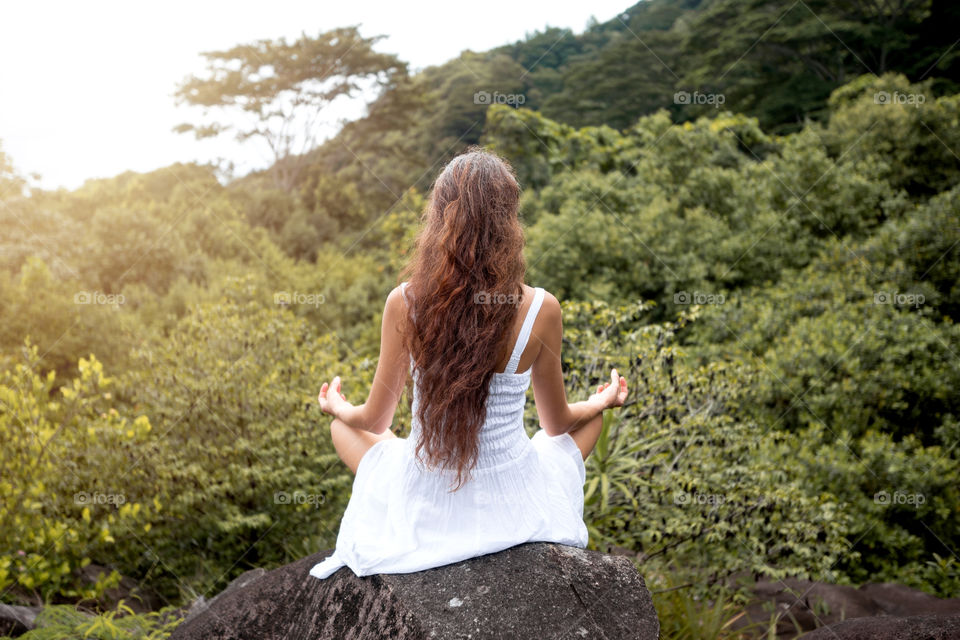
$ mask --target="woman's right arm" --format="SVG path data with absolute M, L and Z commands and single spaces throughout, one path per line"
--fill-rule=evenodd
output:
M 605 409 L 616 405 L 617 394 L 621 387 L 625 396 L 626 380 L 622 381 L 614 369 L 611 378 L 613 389 L 592 395 L 588 400 L 571 403 L 567 403 L 560 355 L 562 339 L 562 314 L 559 302 L 552 294 L 546 292 L 533 334 L 540 337 L 541 347 L 531 369 L 535 401 L 541 426 L 548 436 L 555 436 L 575 430 L 590 421 Z

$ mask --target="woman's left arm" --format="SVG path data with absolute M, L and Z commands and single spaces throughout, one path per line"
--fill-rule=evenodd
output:
M 400 287 L 395 287 L 387 297 L 382 319 L 380 355 L 372 386 L 367 399 L 363 404 L 355 406 L 347 402 L 340 390 L 340 377 L 336 375 L 330 383 L 323 383 L 318 399 L 322 410 L 352 427 L 380 434 L 386 431 L 392 423 L 409 371 L 409 357 L 400 333 L 400 325 L 405 308 Z M 330 388 L 335 392 L 329 393 Z

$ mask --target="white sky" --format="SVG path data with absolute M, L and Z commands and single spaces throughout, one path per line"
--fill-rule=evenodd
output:
M 594 0 L 589 3 L 527 2 L 487 0 L 481 3 L 454 3 L 435 0 L 327 2 L 294 0 L 251 1 L 247 0 L 169 0 L 163 3 L 96 1 L 6 0 L 0 19 L 0 142 L 20 173 L 40 173 L 43 188 L 78 188 L 86 178 L 113 176 L 126 170 L 147 171 L 177 162 L 206 161 L 222 156 L 235 161 L 239 173 L 267 165 L 267 152 L 252 141 L 241 147 L 228 132 L 219 138 L 196 141 L 191 134 L 175 134 L 170 129 L 181 122 L 201 122 L 193 108 L 175 106 L 172 95 L 178 82 L 189 75 L 204 73 L 201 51 L 220 50 L 259 39 L 296 38 L 304 31 L 310 36 L 339 26 L 358 25 L 362 36 L 388 35 L 375 46 L 378 51 L 397 54 L 415 70 L 454 58 L 464 49 L 480 51 L 515 41 L 548 25 L 583 31 L 591 15 L 604 22 L 632 5 L 634 0 Z M 357 102 L 333 106 L 329 122 L 362 113 Z

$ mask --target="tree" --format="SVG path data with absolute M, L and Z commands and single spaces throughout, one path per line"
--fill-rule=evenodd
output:
M 906 0 L 896 3 L 850 0 L 833 1 L 815 0 L 800 4 L 779 0 L 713 0 L 695 14 L 687 27 L 677 72 L 691 89 L 703 87 L 724 94 L 727 107 L 759 116 L 764 127 L 780 126 L 783 131 L 799 129 L 805 116 L 819 117 L 826 114 L 826 102 L 832 90 L 862 74 L 871 73 L 879 75 L 895 68 L 910 49 L 921 44 L 917 40 L 918 27 L 929 14 L 930 0 Z
M 179 133 L 193 132 L 198 139 L 216 136 L 234 129 L 240 142 L 256 137 L 266 142 L 275 158 L 270 170 L 277 187 L 287 192 L 292 190 L 306 162 L 305 154 L 316 146 L 316 124 L 321 111 L 339 96 L 352 97 L 371 83 L 385 89 L 392 87 L 396 79 L 406 74 L 406 65 L 394 55 L 375 52 L 372 46 L 385 36 L 362 37 L 355 26 L 332 29 L 313 38 L 304 33 L 296 42 L 288 43 L 284 37 L 277 40 L 261 40 L 222 51 L 209 51 L 202 54 L 207 60 L 208 77 L 187 77 L 174 93 L 178 103 L 204 107 L 204 112 L 211 107 L 234 111 L 239 110 L 253 117 L 253 124 L 243 125 L 217 122 L 201 125 L 183 123 L 173 129 Z
M 0 203 L 7 197 L 22 196 L 26 182 L 17 172 L 10 157 L 3 150 L 2 141 L 0 141 Z

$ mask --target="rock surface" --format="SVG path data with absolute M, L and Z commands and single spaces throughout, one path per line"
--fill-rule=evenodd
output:
M 734 623 L 733 628 L 742 629 L 754 625 L 751 631 L 760 636 L 775 614 L 777 638 L 788 640 L 796 637 L 802 632 L 827 627 L 831 629 L 845 621 L 857 620 L 865 629 L 871 629 L 870 634 L 862 636 L 878 640 L 889 638 L 938 638 L 942 636 L 902 636 L 893 631 L 888 635 L 882 635 L 886 622 L 897 620 L 916 620 L 931 624 L 933 620 L 948 620 L 955 616 L 960 621 L 960 598 L 942 599 L 896 583 L 871 583 L 856 587 L 788 578 L 783 580 L 761 580 L 751 587 L 757 599 L 747 607 L 745 615 Z M 826 632 L 829 638 L 847 637 Z M 816 636 L 803 634 L 803 640 Z M 944 636 L 960 640 L 960 636 Z M 901 627 L 890 626 L 891 631 Z
M 9 636 L 14 637 L 26 632 L 34 628 L 35 620 L 42 609 L 41 607 L 34 607 L 11 605 L 0 603 L 0 636 Z
M 548 638 L 557 640 L 590 638 L 656 640 L 660 629 L 649 591 L 632 563 L 627 559 L 562 545 L 546 543 L 528 543 L 499 552 L 429 570 L 406 574 L 387 574 L 358 577 L 346 566 L 323 581 L 308 575 L 311 567 L 331 553 L 321 552 L 268 572 L 247 572 L 211 601 L 195 605 L 184 622 L 175 630 L 170 640 L 218 640 L 425 639 Z
M 928 616 L 894 617 L 872 617 L 849 620 L 824 627 L 803 636 L 803 640 L 960 640 L 960 616 L 949 616 L 932 615 Z

